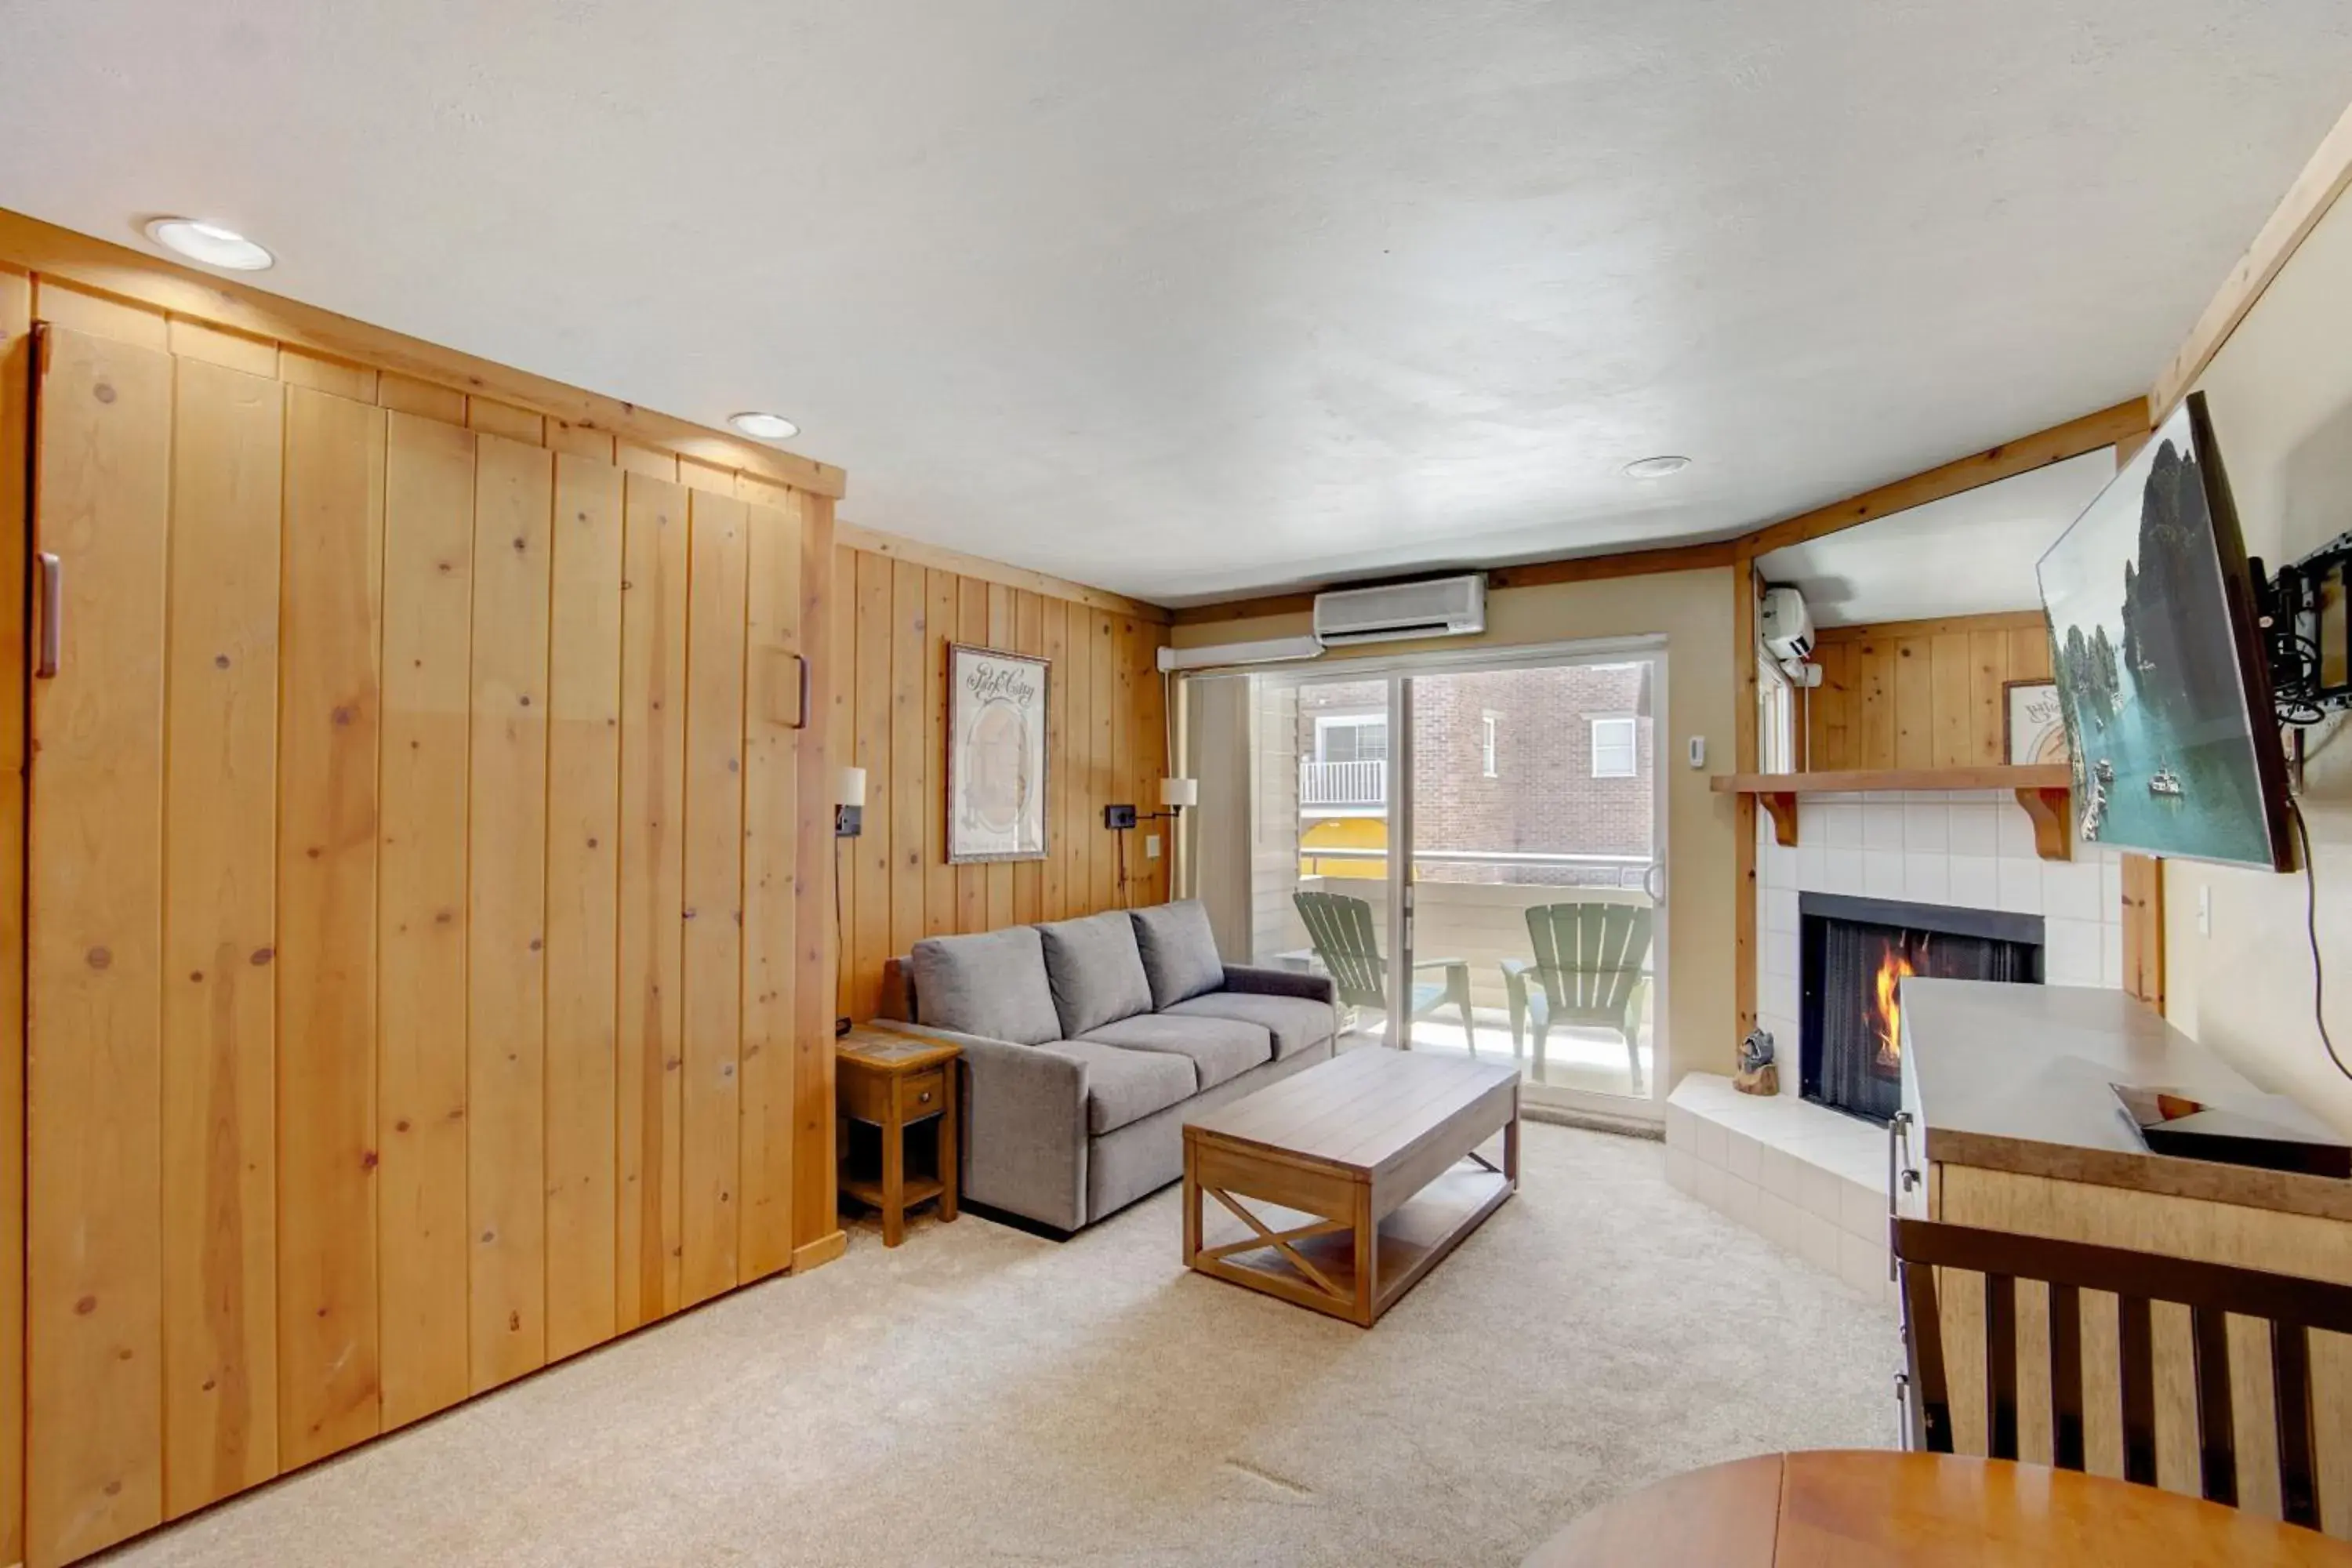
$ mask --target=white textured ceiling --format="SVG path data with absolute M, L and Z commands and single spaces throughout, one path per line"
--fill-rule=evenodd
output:
M 2041 601 L 2035 568 L 2041 557 L 2116 476 L 2114 448 L 2107 447 L 1763 556 L 1756 563 L 1768 582 L 1799 587 L 1818 626 L 1854 625 L 2040 608 Z
M 852 519 L 1168 602 L 1399 565 L 1522 558 L 1718 533 L 1811 506 L 2142 391 L 2341 107 L 2352 75 L 2352 8 L 2339 0 L 1748 0 L 1740 4 L 1197 0 L 642 0 L 0 1 L 11 71 L 0 105 L 0 204 L 117 240 L 143 216 L 181 211 L 241 226 L 280 252 L 268 288 L 693 419 L 773 407 L 805 426 L 798 447 L 850 469 Z M 1677 480 L 1627 480 L 1624 461 L 1664 450 L 1697 459 Z

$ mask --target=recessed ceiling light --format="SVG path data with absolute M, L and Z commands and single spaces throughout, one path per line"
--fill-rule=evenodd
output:
M 1643 479 L 1664 478 L 1677 473 L 1690 466 L 1691 458 L 1677 455 L 1659 455 L 1642 458 L 1627 463 L 1622 470 L 1627 476 Z
M 775 414 L 760 412 L 745 412 L 730 416 L 729 424 L 744 436 L 763 440 L 779 440 L 787 439 L 800 434 L 800 427 L 793 422 Z
M 184 217 L 160 217 L 146 224 L 145 233 L 159 245 L 207 267 L 239 271 L 256 271 L 269 268 L 275 258 L 267 248 L 237 233 L 219 226 Z

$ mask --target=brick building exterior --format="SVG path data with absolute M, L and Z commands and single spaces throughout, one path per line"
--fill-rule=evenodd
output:
M 1645 858 L 1651 854 L 1654 791 L 1654 705 L 1646 664 L 1559 667 L 1419 678 L 1413 685 L 1415 837 L 1423 880 L 1567 886 L 1639 885 L 1639 866 L 1447 861 L 1445 852 L 1621 856 Z M 1297 756 L 1304 763 L 1368 763 L 1387 757 L 1384 684 L 1370 682 L 1307 685 L 1297 693 Z M 1366 819 L 1386 819 L 1389 802 L 1366 800 L 1365 784 L 1378 770 L 1341 765 L 1307 773 L 1300 792 L 1299 814 L 1307 843 L 1386 843 Z

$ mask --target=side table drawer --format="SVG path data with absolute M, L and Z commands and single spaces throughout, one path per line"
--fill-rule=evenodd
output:
M 897 1080 L 898 1109 L 902 1121 L 911 1121 L 940 1113 L 945 1108 L 947 1080 L 944 1069 L 934 1069 L 904 1077 Z

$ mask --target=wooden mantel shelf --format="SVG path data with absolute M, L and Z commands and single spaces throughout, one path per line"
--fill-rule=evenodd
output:
M 2046 860 L 2072 859 L 2072 769 L 2062 764 L 2025 766 L 1978 765 L 1941 768 L 1719 774 L 1710 781 L 1714 793 L 1755 795 L 1774 821 L 1777 843 L 1794 847 L 1798 838 L 1798 796 L 1808 794 L 2010 789 L 2033 823 L 2038 854 Z

